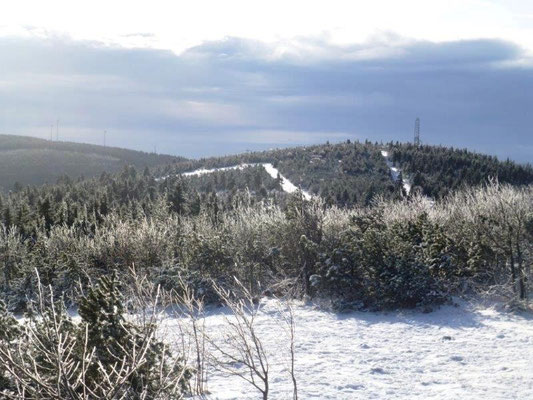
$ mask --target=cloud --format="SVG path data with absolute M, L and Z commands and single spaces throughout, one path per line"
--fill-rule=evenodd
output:
M 530 133 L 533 83 L 533 68 L 525 53 L 515 44 L 499 40 L 478 40 L 438 43 L 410 40 L 388 33 L 356 45 L 333 45 L 322 37 L 310 37 L 272 43 L 234 38 L 208 42 L 177 55 L 169 51 L 115 47 L 57 37 L 47 38 L 0 38 L 0 132 L 48 137 L 50 125 L 60 118 L 60 138 L 100 143 L 104 129 L 108 130 L 108 144 L 152 150 L 155 144 L 159 150 L 194 157 L 297 144 L 306 144 L 355 138 L 377 140 L 411 140 L 414 120 L 418 115 L 422 123 L 422 140 L 428 143 L 467 147 L 523 161 L 533 161 L 528 151 L 533 145 L 533 137 Z
M 134 33 L 131 33 L 122 35 L 122 37 L 137 37 L 150 38 L 155 37 L 155 35 L 154 33 L 142 32 L 138 32 Z

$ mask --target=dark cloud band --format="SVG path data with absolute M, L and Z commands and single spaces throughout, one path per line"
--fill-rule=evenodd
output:
M 400 44 L 394 40 L 340 47 L 318 40 L 302 40 L 290 51 L 281 55 L 264 43 L 232 38 L 195 47 L 180 55 L 158 50 L 113 48 L 61 38 L 43 39 L 1 38 L 0 44 L 0 132 L 46 136 L 51 124 L 60 117 L 62 139 L 99 142 L 102 129 L 108 129 L 108 144 L 151 150 L 155 144 L 159 150 L 190 156 L 203 156 L 283 145 L 302 144 L 349 138 L 410 141 L 415 117 L 421 117 L 423 142 L 467 147 L 522 161 L 532 161 L 533 138 L 531 134 L 533 101 L 533 69 L 520 48 L 511 43 L 495 40 L 462 41 L 445 43 L 415 42 Z

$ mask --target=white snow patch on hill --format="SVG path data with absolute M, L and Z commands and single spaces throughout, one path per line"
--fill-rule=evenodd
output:
M 401 170 L 395 166 L 389 158 L 389 152 L 385 150 L 382 150 L 381 153 L 384 158 L 385 158 L 387 165 L 391 171 L 391 174 L 394 181 L 398 181 L 400 177 Z M 409 194 L 412 186 L 409 180 L 402 174 L 402 182 L 404 189 L 405 190 L 407 194 Z
M 265 164 L 261 164 L 265 169 L 268 174 L 273 178 L 276 179 L 279 174 L 281 178 L 281 185 L 283 190 L 288 193 L 294 193 L 299 189 L 294 184 L 281 174 L 279 172 L 272 164 L 268 163 L 263 163 Z M 313 196 L 307 192 L 302 190 L 302 194 L 306 200 L 310 200 Z
M 219 171 L 238 170 L 259 165 L 265 168 L 266 172 L 274 179 L 277 179 L 278 173 L 281 178 L 281 185 L 284 192 L 290 193 L 294 193 L 299 189 L 292 182 L 282 175 L 279 172 L 271 163 L 259 163 L 257 164 L 241 164 L 233 166 L 217 168 L 209 169 L 199 169 L 194 171 L 186 172 L 181 175 L 186 176 L 198 176 L 207 174 Z M 309 193 L 302 190 L 302 194 L 306 200 L 310 200 L 313 196 Z
M 490 308 L 476 308 L 461 302 L 459 307 L 446 306 L 432 313 L 410 311 L 387 313 L 356 312 L 341 314 L 325 312 L 310 306 L 299 304 L 294 307 L 296 326 L 296 370 L 300 399 L 502 399 L 533 399 L 533 320 L 531 316 L 501 313 Z M 292 399 L 292 387 L 286 369 L 287 361 L 285 347 L 287 343 L 279 322 L 274 300 L 266 300 L 261 303 L 262 310 L 257 318 L 258 331 L 269 352 L 271 399 Z M 207 399 L 259 399 L 259 393 L 242 379 L 210 371 L 208 386 L 211 392 Z M 210 334 L 215 335 L 223 329 L 225 308 L 213 310 L 205 319 Z M 166 335 L 180 334 L 175 328 L 176 320 L 165 321 Z
M 236 170 L 240 170 L 257 165 L 258 164 L 242 164 L 238 165 L 226 167 L 224 167 L 209 169 L 200 169 L 188 172 L 183 173 L 180 175 L 187 176 L 199 176 L 212 173 L 215 172 L 221 171 Z

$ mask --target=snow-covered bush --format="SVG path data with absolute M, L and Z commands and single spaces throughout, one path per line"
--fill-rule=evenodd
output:
M 5 348 L 12 345 L 14 341 L 20 334 L 20 329 L 16 320 L 8 311 L 4 302 L 0 301 L 0 347 Z M 7 373 L 7 371 L 0 365 L 0 393 L 4 391 L 12 391 L 14 388 L 14 383 Z
M 119 280 L 126 279 L 132 264 L 152 281 L 169 290 L 178 287 L 182 279 L 208 302 L 220 300 L 209 284 L 211 279 L 230 290 L 234 276 L 256 295 L 267 292 L 283 295 L 290 291 L 294 295 L 329 295 L 375 307 L 409 306 L 442 300 L 442 294 L 460 287 L 483 291 L 497 288 L 500 297 L 526 302 L 531 290 L 533 254 L 533 188 L 518 188 L 493 183 L 485 187 L 466 189 L 439 202 L 420 196 L 413 196 L 400 201 L 376 200 L 370 207 L 349 209 L 329 206 L 319 200 L 308 201 L 297 194 L 280 203 L 253 200 L 250 196 L 236 196 L 231 205 L 222 209 L 213 196 L 201 201 L 196 213 L 183 215 L 170 212 L 166 197 L 157 199 L 143 208 L 139 202 L 100 214 L 91 227 L 84 223 L 87 210 L 78 210 L 77 219 L 70 225 L 54 225 L 47 231 L 40 231 L 30 238 L 16 227 L 0 227 L 0 290 L 9 310 L 24 310 L 28 299 L 35 299 L 37 291 L 33 270 L 37 269 L 44 284 L 53 286 L 55 294 L 75 304 L 78 300 L 77 287 L 87 288 L 102 275 L 117 272 Z
M 12 328 L 0 336 L 0 381 L 3 399 L 39 399 L 48 400 L 64 398 L 73 399 L 153 399 L 182 398 L 187 390 L 191 373 L 178 356 L 171 354 L 166 345 L 156 338 L 157 327 L 154 323 L 136 324 L 125 317 L 124 300 L 118 288 L 119 283 L 114 276 L 101 278 L 98 285 L 90 289 L 78 306 L 81 320 L 78 324 L 70 317 L 61 301 L 55 301 L 52 289 L 47 293 L 42 285 L 38 285 L 38 301 L 20 328 L 7 318 L 5 310 L 0 309 L 0 323 Z M 1 383 L 7 380 L 10 384 Z
M 348 304 L 361 307 L 380 309 L 384 308 L 409 307 L 439 303 L 446 299 L 446 287 L 442 278 L 451 272 L 452 267 L 444 242 L 446 237 L 437 235 L 438 227 L 429 222 L 426 214 L 420 214 L 415 222 L 405 221 L 388 225 L 383 221 L 383 217 L 379 210 L 375 210 L 365 215 L 354 218 L 350 228 L 345 232 L 341 246 L 321 255 L 318 265 L 318 276 L 314 275 L 315 286 L 318 294 L 325 293 L 334 298 L 339 305 Z

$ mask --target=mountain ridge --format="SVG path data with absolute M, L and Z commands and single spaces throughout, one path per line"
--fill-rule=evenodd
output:
M 141 169 L 145 167 L 156 168 L 160 177 L 178 175 L 200 169 L 217 169 L 239 165 L 271 163 L 276 170 L 296 186 L 309 193 L 323 198 L 327 203 L 342 206 L 367 205 L 378 195 L 388 198 L 401 198 L 411 193 L 420 193 L 433 198 L 441 198 L 458 189 L 483 184 L 492 179 L 518 186 L 533 184 L 533 168 L 528 164 L 519 164 L 509 160 L 501 161 L 495 156 L 482 154 L 463 149 L 395 142 L 381 143 L 350 141 L 243 153 L 219 157 L 212 157 L 193 160 L 178 156 L 149 153 L 121 148 L 69 142 L 58 142 L 15 135 L 0 135 L 0 189 L 11 189 L 17 182 L 22 185 L 37 185 L 56 182 L 60 177 L 68 176 L 72 179 L 95 177 L 104 172 L 114 173 L 128 165 Z M 234 181 L 239 179 L 239 171 L 218 171 L 213 176 L 186 178 L 190 182 L 200 182 L 203 190 L 227 190 L 249 188 L 257 192 L 263 187 L 276 187 L 275 183 L 265 181 L 273 178 L 267 175 L 260 177 L 254 172 L 255 178 L 248 177 L 235 186 Z
M 25 136 L 9 135 L 0 135 L 0 189 L 9 190 L 17 183 L 21 185 L 39 185 L 47 183 L 54 183 L 61 177 L 66 175 L 73 179 L 96 176 L 104 172 L 117 172 L 126 165 L 133 165 L 139 168 L 148 167 L 177 162 L 185 160 L 185 158 L 176 156 L 155 154 L 115 147 L 102 146 L 82 143 L 53 141 Z

